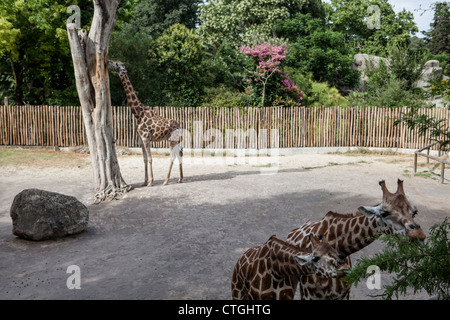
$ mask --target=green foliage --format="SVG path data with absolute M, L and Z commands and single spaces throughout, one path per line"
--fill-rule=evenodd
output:
M 70 77 L 71 59 L 65 27 L 65 23 L 68 17 L 66 12 L 67 7 L 73 3 L 67 0 L 53 1 L 47 0 L 25 1 L 4 0 L 0 4 L 0 61 L 4 66 L 0 70 L 7 73 L 1 76 L 2 86 L 14 88 L 14 92 L 8 92 L 13 95 L 12 101 L 20 104 L 27 103 L 38 103 L 47 102 L 48 97 L 63 92 L 70 86 L 74 87 L 74 80 Z M 9 64 L 9 71 L 5 66 Z
M 333 23 L 334 31 L 340 32 L 345 35 L 346 42 L 352 43 L 360 49 L 360 52 L 380 56 L 386 56 L 386 48 L 390 45 L 394 44 L 405 45 L 409 44 L 410 35 L 419 31 L 413 20 L 413 15 L 411 12 L 404 10 L 396 14 L 388 0 L 331 0 L 334 11 L 329 15 Z M 375 23 L 375 12 L 368 10 L 371 5 L 378 7 L 380 12 L 379 29 Z
M 445 54 L 450 55 L 450 2 L 435 2 L 434 5 L 434 12 L 435 10 L 433 21 L 430 26 L 431 26 L 431 30 L 428 32 L 426 32 L 428 43 L 427 45 L 431 52 L 431 53 L 436 54 L 447 53 Z
M 345 44 L 344 34 L 329 30 L 321 19 L 315 19 L 309 14 L 297 14 L 294 18 L 279 20 L 276 30 L 278 36 L 289 39 L 290 46 L 290 50 L 286 58 L 286 63 L 289 67 L 297 69 L 306 74 L 311 73 L 314 80 L 318 82 L 326 82 L 344 91 L 355 87 L 359 82 L 359 72 L 351 68 L 353 61 L 354 52 L 352 48 Z
M 299 12 L 310 13 L 312 17 L 324 19 L 325 13 L 324 8 L 320 0 L 213 0 L 207 2 L 199 8 L 199 16 L 201 24 L 198 30 L 203 42 L 217 46 L 226 41 L 235 45 L 245 45 L 249 46 L 262 43 L 277 44 L 281 44 L 281 39 L 274 39 L 273 32 L 274 27 L 278 19 L 285 19 Z
M 445 98 L 449 103 L 450 101 L 450 81 L 446 79 L 443 79 L 443 77 L 432 77 L 429 81 L 430 86 L 429 87 L 431 90 L 431 96 L 435 97 L 436 96 L 441 96 Z
M 211 45 L 205 45 L 204 52 L 205 53 L 202 66 L 204 78 L 204 82 L 207 87 L 216 88 L 220 86 L 236 89 L 243 91 L 245 88 L 242 76 L 242 71 L 245 67 L 247 63 L 247 59 L 238 48 L 227 42 L 220 44 L 217 48 Z
M 447 124 L 445 119 L 439 119 L 437 120 L 432 117 L 425 114 L 420 114 L 418 108 L 413 106 L 407 112 L 403 114 L 401 119 L 396 120 L 395 125 L 397 125 L 401 123 L 405 123 L 407 127 L 411 130 L 418 129 L 418 133 L 422 136 L 427 135 L 430 142 L 439 142 L 439 148 L 444 151 L 450 151 L 450 129 Z
M 134 33 L 130 32 L 131 28 L 129 24 L 124 24 L 120 30 L 112 34 L 109 50 L 109 59 L 122 61 L 126 63 L 128 75 L 141 102 L 147 105 L 152 106 L 163 105 L 164 95 L 163 90 L 164 78 L 157 64 L 151 62 L 148 58 L 148 52 L 153 46 L 154 41 L 147 33 Z M 123 84 L 118 76 L 110 77 L 111 99 L 113 105 L 127 105 L 126 95 L 123 88 Z
M 227 41 L 236 45 L 246 44 L 250 45 L 256 42 L 267 42 L 272 36 L 272 29 L 277 19 L 285 19 L 288 15 L 288 10 L 285 0 L 217 0 L 215 1 L 209 1 L 200 7 L 200 16 L 201 24 L 198 30 L 200 36 L 205 43 L 218 46 L 222 42 Z
M 194 106 L 199 104 L 203 93 L 202 72 L 201 68 L 203 56 L 203 49 L 202 44 L 198 36 L 193 33 L 183 25 L 179 24 L 175 24 L 165 31 L 162 36 L 156 39 L 153 46 L 149 51 L 149 55 L 151 63 L 156 63 L 159 67 L 164 76 L 164 87 L 163 91 L 167 98 L 170 104 L 189 106 Z
M 241 92 L 235 89 L 230 89 L 222 86 L 215 88 L 212 87 L 205 90 L 205 95 L 202 102 L 201 106 L 208 107 L 228 107 L 230 108 L 235 107 L 242 108 L 247 107 L 252 105 L 251 99 L 249 94 L 245 92 Z
M 389 78 L 384 86 L 373 86 L 374 81 L 371 83 L 369 78 L 368 90 L 366 92 L 358 93 L 351 93 L 348 97 L 349 104 L 353 106 L 367 106 L 390 107 L 402 107 L 406 106 L 414 108 L 421 108 L 429 106 L 424 100 L 425 98 L 423 93 L 415 93 L 405 90 L 403 81 L 393 78 Z
M 402 46 L 396 45 L 392 45 L 389 50 L 389 69 L 392 76 L 399 80 L 403 82 L 405 89 L 410 91 L 415 88 L 415 83 L 420 79 L 426 62 L 427 54 L 425 50 L 421 49 L 413 50 L 409 48 Z
M 79 103 L 75 85 L 74 73 L 66 29 L 67 20 L 70 15 L 66 9 L 71 5 L 78 5 L 80 9 L 82 26 L 90 25 L 93 13 L 92 0 L 35 0 L 31 1 L 19 0 L 1 0 L 0 5 L 0 88 L 0 93 L 9 96 L 11 103 L 48 104 L 75 105 Z M 134 0 L 124 2 L 119 11 L 119 23 L 128 16 Z
M 423 243 L 418 241 L 411 242 L 407 237 L 394 236 L 390 235 L 384 236 L 381 239 L 386 245 L 385 249 L 381 252 L 372 257 L 367 257 L 359 259 L 348 275 L 343 280 L 356 285 L 359 283 L 360 279 L 366 276 L 366 271 L 369 266 L 376 265 L 383 271 L 396 274 L 393 283 L 388 285 L 384 286 L 383 299 L 391 299 L 395 296 L 398 300 L 399 295 L 405 295 L 408 288 L 412 289 L 414 293 L 424 289 L 429 295 L 436 295 L 441 299 L 450 299 L 450 243 L 448 237 L 450 230 L 450 223 L 447 217 L 443 222 L 432 227 L 427 238 Z
M 144 1 L 139 1 L 135 7 L 133 19 L 129 23 L 130 32 L 145 34 L 155 39 L 163 34 L 164 31 L 174 24 L 183 24 L 189 29 L 194 29 L 197 22 L 197 10 L 198 6 L 201 1 L 195 0 L 148 0 Z
M 426 51 L 421 49 L 415 50 L 400 46 L 394 45 L 389 50 L 389 59 L 385 60 L 381 60 L 378 67 L 368 62 L 368 67 L 365 73 L 368 77 L 368 81 L 363 84 L 363 92 L 350 94 L 348 98 L 351 105 L 359 105 L 385 107 L 401 107 L 406 106 L 414 108 L 418 108 L 427 107 L 428 105 L 425 101 L 425 94 L 423 90 L 416 88 L 415 84 L 420 77 L 426 60 Z
M 308 97 L 308 102 L 309 102 L 308 106 L 322 106 L 326 107 L 339 106 L 343 106 L 347 104 L 347 99 L 343 97 L 335 87 L 331 87 L 326 83 L 312 82 L 312 87 Z

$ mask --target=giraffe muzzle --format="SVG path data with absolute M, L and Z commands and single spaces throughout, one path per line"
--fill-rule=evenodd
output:
M 337 271 L 337 278 L 340 278 L 346 276 L 347 272 L 351 269 L 349 265 L 345 263 L 346 264 L 341 265 L 336 271 Z

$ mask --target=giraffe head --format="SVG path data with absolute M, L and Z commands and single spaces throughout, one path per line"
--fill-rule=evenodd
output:
M 414 221 L 414 217 L 417 215 L 418 211 L 415 205 L 414 206 L 405 194 L 402 180 L 398 179 L 397 186 L 397 190 L 395 193 L 391 193 L 387 188 L 384 180 L 379 182 L 383 193 L 382 202 L 376 206 L 372 207 L 368 206 L 364 206 L 357 208 L 360 212 L 369 217 L 375 217 L 379 219 L 379 225 L 385 226 L 381 228 L 381 232 L 388 234 L 396 234 L 407 235 L 411 240 L 416 239 L 423 240 L 427 237 L 420 226 Z
M 109 67 L 113 70 L 119 74 L 126 73 L 127 73 L 127 71 L 125 67 L 125 63 L 120 61 L 116 61 L 110 60 L 108 62 Z
M 320 238 L 310 233 L 309 237 L 312 247 L 312 252 L 306 255 L 299 255 L 295 256 L 295 259 L 300 265 L 309 267 L 311 272 L 322 278 L 335 278 L 344 276 L 346 271 L 350 269 L 343 259 L 345 257 L 327 243 L 320 241 Z

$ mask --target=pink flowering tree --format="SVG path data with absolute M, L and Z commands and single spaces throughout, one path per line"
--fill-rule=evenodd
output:
M 283 71 L 282 65 L 286 58 L 286 53 L 287 49 L 285 45 L 276 46 L 267 44 L 263 44 L 252 47 L 242 46 L 238 48 L 248 57 L 251 58 L 250 69 L 246 69 L 247 73 L 244 79 L 252 89 L 252 93 L 261 94 L 261 106 L 265 107 L 267 89 L 270 88 L 272 98 L 286 96 L 291 100 L 294 100 L 297 105 L 301 104 L 303 92 L 299 90 L 295 83 L 289 79 L 288 72 Z

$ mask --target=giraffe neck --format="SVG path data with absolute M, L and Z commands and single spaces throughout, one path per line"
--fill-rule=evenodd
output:
M 342 218 L 335 218 L 323 221 L 324 225 L 326 224 L 328 229 L 324 234 L 325 240 L 338 250 L 345 255 L 349 255 L 358 251 L 365 247 L 377 239 L 382 234 L 389 233 L 390 228 L 379 219 L 375 217 L 369 218 L 361 214 L 348 218 L 340 219 Z
M 133 114 L 138 120 L 142 118 L 145 110 L 145 107 L 138 99 L 127 73 L 120 73 L 119 75 L 125 90 L 126 95 L 128 103 Z
M 298 249 L 300 248 L 292 246 L 288 244 L 283 244 L 275 240 L 271 240 L 267 243 L 269 246 L 269 253 L 270 251 L 269 259 L 271 262 L 271 269 L 273 274 L 278 277 L 283 277 L 295 275 L 300 275 L 305 274 L 313 272 L 309 267 L 305 266 L 300 266 L 294 258 L 295 255 L 303 255 L 308 253 Z

